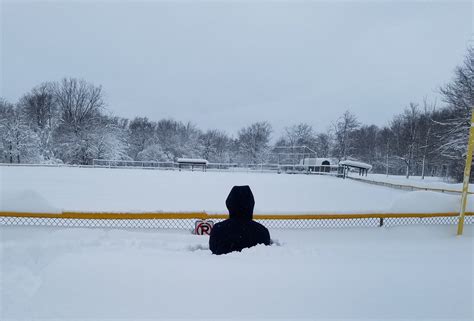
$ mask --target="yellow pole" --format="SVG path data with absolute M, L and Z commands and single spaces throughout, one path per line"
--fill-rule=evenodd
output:
M 469 186 L 469 182 L 471 170 L 472 157 L 474 144 L 474 108 L 471 108 L 471 124 L 469 132 L 469 137 L 467 150 L 465 170 L 464 171 L 463 184 L 461 202 L 461 208 L 459 217 L 457 234 L 462 236 L 463 230 L 465 217 L 465 213 Z

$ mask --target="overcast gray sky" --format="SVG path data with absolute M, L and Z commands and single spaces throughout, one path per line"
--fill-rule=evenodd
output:
M 218 128 L 234 135 L 238 129 L 255 121 L 266 120 L 271 122 L 277 133 L 285 126 L 303 122 L 313 125 L 317 131 L 325 131 L 331 122 L 349 108 L 362 122 L 384 125 L 411 101 L 421 102 L 424 96 L 436 99 L 438 87 L 451 79 L 453 70 L 461 62 L 472 37 L 472 5 L 470 1 L 414 2 L 357 1 L 353 2 L 279 1 L 215 1 L 211 2 L 161 1 L 128 2 L 124 1 L 1 1 L 1 78 L 0 95 L 13 102 L 37 84 L 66 77 L 79 77 L 104 87 L 109 112 L 123 117 L 146 116 L 154 120 L 169 117 L 184 121 L 191 121 L 203 129 Z

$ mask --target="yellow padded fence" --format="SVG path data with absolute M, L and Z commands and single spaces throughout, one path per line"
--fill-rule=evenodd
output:
M 13 212 L 0 212 L 0 226 L 19 226 L 23 225 L 34 226 L 88 227 L 125 228 L 187 229 L 193 230 L 196 220 L 210 220 L 218 222 L 228 218 L 228 214 L 208 214 L 204 212 L 151 212 L 147 213 L 85 212 L 41 213 Z M 278 229 L 332 228 L 357 227 L 373 227 L 416 224 L 430 225 L 437 224 L 457 224 L 459 213 L 355 213 L 321 214 L 255 214 L 253 218 L 269 228 Z M 466 224 L 472 224 L 474 220 L 474 213 L 466 213 Z
M 176 219 L 227 219 L 229 214 L 209 214 L 205 212 L 138 212 L 134 213 L 130 212 L 73 212 L 67 211 L 60 213 L 46 213 L 24 212 L 16 212 L 0 211 L 0 217 L 19 217 L 42 218 L 81 219 Z M 306 220 L 311 219 L 315 220 L 332 219 L 351 219 L 374 218 L 408 218 L 447 217 L 456 217 L 460 213 L 450 212 L 442 213 L 349 213 L 327 214 L 269 214 L 254 214 L 254 219 L 259 220 Z M 474 216 L 474 212 L 467 212 L 465 216 Z

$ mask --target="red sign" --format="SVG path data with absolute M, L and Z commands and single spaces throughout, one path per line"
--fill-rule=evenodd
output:
M 210 235 L 214 222 L 209 220 L 197 220 L 195 223 L 195 225 L 194 234 L 201 235 Z

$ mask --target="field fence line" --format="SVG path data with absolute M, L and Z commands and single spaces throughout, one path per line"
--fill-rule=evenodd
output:
M 0 212 L 0 226 L 44 226 L 98 228 L 125 228 L 193 230 L 197 220 L 210 220 L 216 223 L 225 219 L 229 216 L 223 214 L 212 215 L 201 212 L 173 213 L 94 213 L 70 212 L 47 214 L 49 213 L 34 213 Z M 386 227 L 402 225 L 446 225 L 457 224 L 459 218 L 458 213 L 385 213 L 372 214 L 317 214 L 283 215 L 258 214 L 254 215 L 254 220 L 271 229 L 306 229 L 329 228 L 378 227 Z M 466 213 L 465 224 L 474 224 L 474 213 Z
M 446 188 L 442 188 L 424 187 L 411 185 L 399 184 L 371 180 L 363 178 L 351 176 L 346 176 L 346 178 L 356 181 L 374 185 L 392 188 L 410 191 L 429 191 L 446 193 L 453 194 L 461 194 L 462 190 L 457 190 Z M 474 192 L 469 191 L 468 194 L 474 194 Z
M 308 165 L 290 164 L 248 164 L 220 163 L 209 163 L 206 167 L 204 171 L 209 172 L 233 172 L 256 173 L 270 173 L 307 174 L 333 176 L 341 176 L 335 169 L 335 165 L 327 166 L 330 171 L 311 171 Z M 100 162 L 94 162 L 88 165 L 70 164 L 44 164 L 12 163 L 0 163 L 0 167 L 33 167 L 68 168 L 98 168 L 121 169 L 136 169 L 151 170 L 174 171 L 201 171 L 201 169 L 180 168 L 177 162 L 164 162 L 142 161 L 121 161 L 119 166 L 118 161 L 108 160 L 100 160 Z

